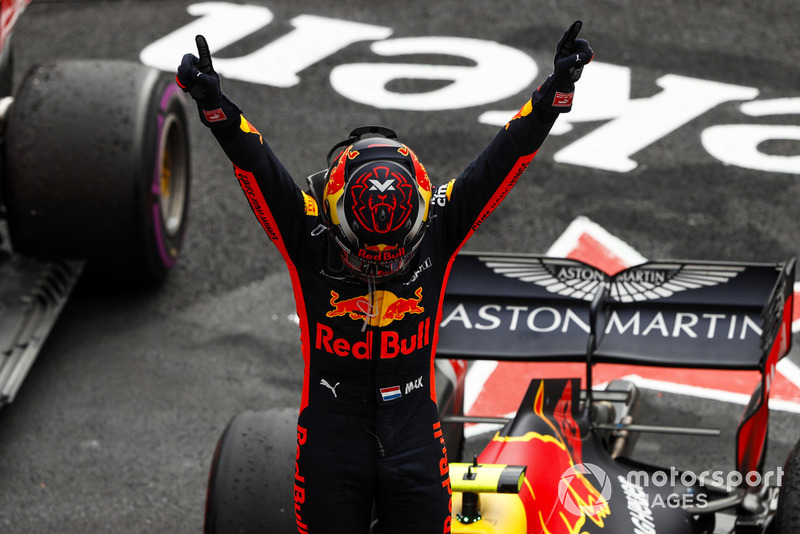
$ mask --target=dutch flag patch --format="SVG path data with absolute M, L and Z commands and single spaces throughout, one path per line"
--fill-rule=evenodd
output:
M 381 388 L 380 391 L 383 401 L 389 401 L 394 400 L 401 397 L 401 391 L 400 386 L 390 386 L 392 387 Z

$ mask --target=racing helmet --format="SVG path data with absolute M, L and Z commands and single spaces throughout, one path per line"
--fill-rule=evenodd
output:
M 374 283 L 386 281 L 404 272 L 416 252 L 427 227 L 431 194 L 431 184 L 426 171 L 412 150 L 398 140 L 394 131 L 384 127 L 368 126 L 354 129 L 348 138 L 334 146 L 328 154 L 328 168 L 323 191 L 323 209 L 334 244 L 346 268 L 359 279 Z

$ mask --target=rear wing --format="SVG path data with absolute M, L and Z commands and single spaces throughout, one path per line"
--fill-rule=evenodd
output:
M 521 254 L 461 253 L 453 264 L 443 306 L 436 357 L 520 361 L 586 361 L 589 345 L 591 362 L 720 369 L 762 370 L 776 340 L 780 338 L 778 359 L 789 351 L 791 340 L 791 313 L 794 277 L 794 260 L 776 263 L 734 263 L 667 261 L 650 262 L 627 269 L 612 276 L 580 261 Z

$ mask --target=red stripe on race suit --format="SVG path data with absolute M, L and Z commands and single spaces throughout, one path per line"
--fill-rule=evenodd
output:
M 469 231 L 450 257 L 446 269 L 439 297 L 439 306 L 436 314 L 435 333 L 431 352 L 430 379 L 430 384 L 435 384 L 435 367 L 433 363 L 438 343 L 438 326 L 442 321 L 442 308 L 444 301 L 444 293 L 453 263 L 460 250 L 483 222 L 499 205 L 511 190 L 536 155 L 538 150 L 530 154 L 519 158 L 473 223 Z M 431 387 L 431 399 L 435 402 L 437 401 L 435 387 Z
M 310 356 L 310 339 L 305 302 L 300 286 L 299 279 L 296 268 L 291 259 L 274 217 L 269 208 L 253 173 L 242 169 L 234 165 L 235 174 L 244 193 L 248 200 L 253 211 L 270 240 L 276 245 L 288 268 L 291 280 L 298 315 L 300 322 L 302 352 L 305 367 L 308 368 Z M 301 401 L 300 412 L 308 405 L 308 373 L 304 373 L 304 378 Z

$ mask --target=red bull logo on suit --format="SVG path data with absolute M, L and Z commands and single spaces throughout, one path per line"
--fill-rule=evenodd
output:
M 316 323 L 314 348 L 342 358 L 352 356 L 358 359 L 372 359 L 375 352 L 383 359 L 388 359 L 410 354 L 430 344 L 430 316 L 424 321 L 419 322 L 415 333 L 404 336 L 394 330 L 382 329 L 377 331 L 367 330 L 362 339 L 354 340 L 337 337 L 333 328 L 321 323 Z
M 403 333 L 383 328 L 410 315 L 424 314 L 425 308 L 421 305 L 423 290 L 420 286 L 414 293 L 413 297 L 399 297 L 390 291 L 378 290 L 368 294 L 343 299 L 336 291 L 331 291 L 331 310 L 326 313 L 327 317 L 332 319 L 345 317 L 357 321 L 365 321 L 371 326 L 382 328 L 378 331 L 366 330 L 363 339 L 355 340 L 340 338 L 333 327 L 318 322 L 315 331 L 315 348 L 340 357 L 353 356 L 358 359 L 371 359 L 376 351 L 383 358 L 392 358 L 413 353 L 413 352 L 431 344 L 431 320 L 430 316 L 420 320 L 414 333 Z
M 408 298 L 400 297 L 389 291 L 379 290 L 373 292 L 369 295 L 358 296 L 341 300 L 339 293 L 332 290 L 330 302 L 332 308 L 325 316 L 332 318 L 347 316 L 352 319 L 362 321 L 368 318 L 368 325 L 382 327 L 387 326 L 393 322 L 401 320 L 409 314 L 422 314 L 426 309 L 420 305 L 423 291 L 421 287 L 415 291 L 414 297 Z

